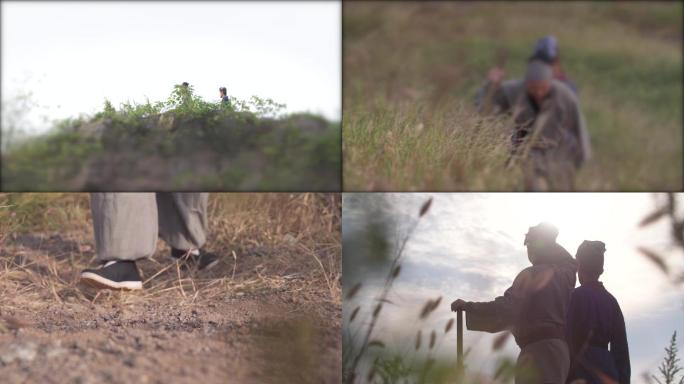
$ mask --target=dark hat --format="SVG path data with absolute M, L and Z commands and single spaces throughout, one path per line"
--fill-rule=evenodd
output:
M 605 243 L 598 241 L 592 241 L 584 240 L 577 249 L 576 258 L 579 264 L 580 269 L 600 273 L 603 271 L 604 261 L 604 254 L 606 250 Z
M 553 36 L 544 36 L 537 41 L 534 48 L 533 53 L 530 59 L 538 59 L 543 61 L 547 63 L 551 63 L 558 59 L 558 48 L 557 39 Z
M 543 240 L 547 242 L 555 242 L 559 232 L 557 228 L 553 225 L 547 222 L 542 222 L 536 226 L 530 227 L 525 237 L 524 245 L 527 245 L 530 240 Z

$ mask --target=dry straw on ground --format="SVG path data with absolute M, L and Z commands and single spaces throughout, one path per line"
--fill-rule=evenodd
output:
M 160 241 L 154 257 L 137 263 L 143 275 L 144 290 L 140 292 L 95 291 L 77 284 L 80 270 L 94 264 L 95 253 L 87 194 L 0 194 L 0 374 L 10 380 L 47 380 L 97 382 L 137 381 L 224 382 L 229 375 L 236 380 L 267 382 L 339 382 L 341 346 L 339 340 L 341 295 L 340 198 L 338 194 L 211 194 L 209 205 L 209 238 L 205 248 L 221 256 L 220 264 L 208 272 L 199 272 L 169 260 L 169 247 Z M 303 371 L 316 373 L 303 377 Z
M 220 266 L 208 274 L 199 274 L 189 269 L 180 273 L 182 265 L 167 262 L 165 246 L 160 240 L 159 250 L 152 259 L 140 263 L 145 289 L 141 295 L 125 294 L 126 300 L 173 295 L 183 301 L 213 300 L 217 296 L 245 290 L 272 289 L 280 288 L 297 290 L 316 285 L 325 292 L 327 300 L 340 304 L 339 216 L 340 203 L 338 195 L 328 194 L 269 195 L 213 194 L 209 205 L 210 237 L 206 247 L 222 256 Z M 2 251 L 0 282 L 2 297 L 13 297 L 20 293 L 26 299 L 63 301 L 68 297 L 91 301 L 96 298 L 86 297 L 77 283 L 79 270 L 94 265 L 94 245 L 89 226 L 88 194 L 26 194 L 26 196 L 7 195 L 0 197 L 4 212 L 0 213 L 0 243 L 4 248 L 21 243 L 24 249 L 12 254 Z

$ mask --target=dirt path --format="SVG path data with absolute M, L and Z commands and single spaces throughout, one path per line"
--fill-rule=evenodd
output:
M 93 246 L 87 233 L 17 235 L 0 249 L 0 375 L 4 382 L 79 383 L 196 383 L 255 382 L 338 383 L 341 379 L 340 304 L 331 299 L 325 280 L 315 274 L 314 266 L 291 248 L 271 249 L 256 246 L 215 250 L 225 256 L 219 266 L 206 274 L 194 273 L 181 269 L 167 259 L 168 248 L 161 244 L 153 260 L 139 262 L 146 289 L 139 293 L 103 292 L 99 294 L 77 284 L 78 272 L 93 259 Z

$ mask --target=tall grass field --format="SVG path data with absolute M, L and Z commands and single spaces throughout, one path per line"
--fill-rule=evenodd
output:
M 344 190 L 523 190 L 520 170 L 504 168 L 509 149 L 510 123 L 504 118 L 486 118 L 477 114 L 474 105 L 475 94 L 484 83 L 488 70 L 500 61 L 504 51 L 506 79 L 523 77 L 526 62 L 537 39 L 548 34 L 558 38 L 562 66 L 567 74 L 578 86 L 581 105 L 590 133 L 594 156 L 577 174 L 576 190 L 680 190 L 682 184 L 682 3 L 617 3 L 454 3 L 428 2 L 372 3 L 350 2 L 343 6 L 343 126 Z

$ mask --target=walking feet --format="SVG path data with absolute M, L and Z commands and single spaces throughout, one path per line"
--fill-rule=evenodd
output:
M 102 289 L 127 290 L 142 290 L 142 280 L 136 265 L 135 261 L 117 260 L 113 260 L 101 264 L 98 268 L 86 269 L 81 272 L 81 283 L 91 287 Z M 185 250 L 172 249 L 171 255 L 173 259 L 191 268 L 195 268 L 198 270 L 207 270 L 217 265 L 219 260 L 217 255 L 197 249 L 185 251 Z
M 219 260 L 217 255 L 199 249 L 187 250 L 181 250 L 172 248 L 171 254 L 172 258 L 178 261 L 185 261 L 188 266 L 197 268 L 199 270 L 209 270 L 218 264 Z
M 142 280 L 138 270 L 134 261 L 111 260 L 101 264 L 99 268 L 86 269 L 81 272 L 81 283 L 96 288 L 104 289 L 127 290 L 138 290 L 142 289 Z

